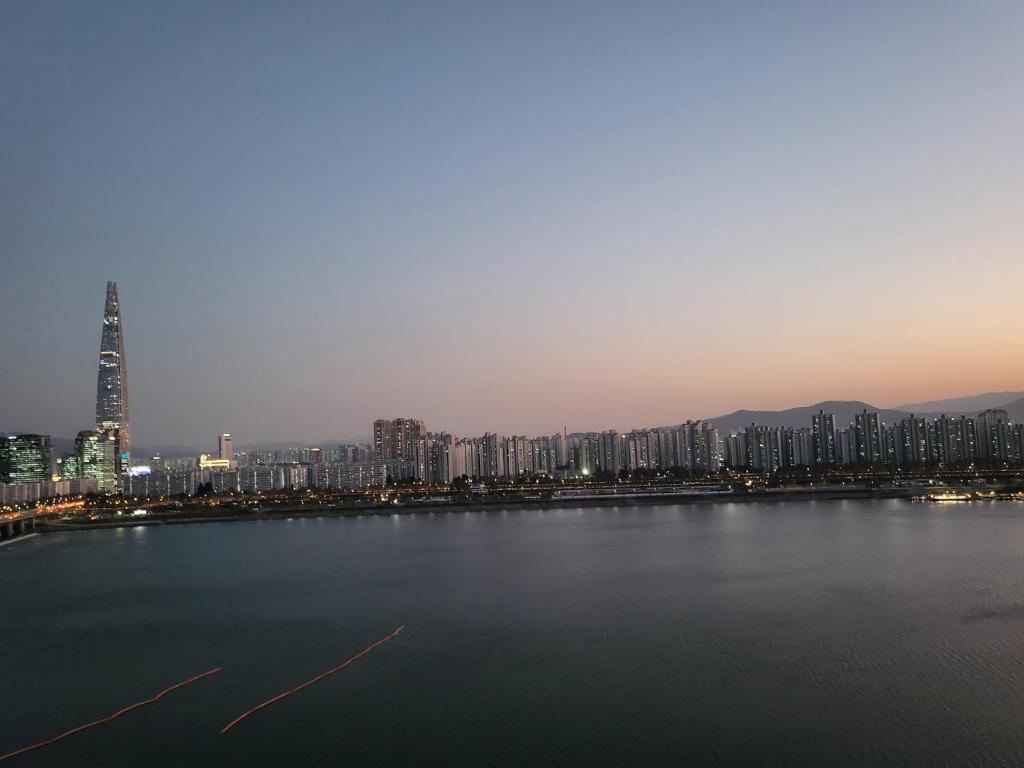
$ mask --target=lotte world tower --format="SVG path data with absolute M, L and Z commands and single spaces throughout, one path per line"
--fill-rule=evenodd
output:
M 116 282 L 108 281 L 107 285 L 98 374 L 96 412 L 97 430 L 117 430 L 119 443 L 119 466 L 127 467 L 130 460 L 131 439 L 122 319 Z

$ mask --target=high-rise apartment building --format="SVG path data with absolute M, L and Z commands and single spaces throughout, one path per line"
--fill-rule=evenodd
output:
M 417 449 L 416 472 L 417 479 L 433 484 L 450 484 L 455 476 L 454 471 L 453 457 L 454 439 L 449 433 L 430 433 L 423 436 Z
M 978 414 L 976 421 L 977 427 L 977 444 L 978 458 L 984 461 L 994 463 L 1007 461 L 1009 452 L 1011 427 L 1010 426 L 1008 412 L 1002 409 L 988 409 Z
M 373 422 L 373 435 L 374 457 L 377 462 L 396 461 L 416 461 L 420 439 L 426 436 L 427 431 L 423 420 L 399 418 L 394 420 L 380 419 Z
M 855 416 L 855 422 L 854 437 L 855 441 L 854 452 L 854 463 L 867 464 L 876 464 L 881 462 L 883 453 L 882 448 L 880 424 L 878 414 L 865 410 Z
M 900 435 L 899 446 L 899 461 L 901 465 L 910 466 L 922 466 L 930 462 L 930 456 L 927 423 L 926 419 L 922 417 L 917 417 L 912 414 L 909 418 L 902 419 L 899 426 Z
M 118 450 L 116 458 L 116 471 L 126 470 L 130 463 L 131 439 L 122 319 L 116 282 L 108 281 L 107 285 L 97 384 L 96 423 L 98 431 L 116 430 L 118 437 Z
M 834 414 L 820 411 L 812 416 L 812 430 L 814 457 L 814 463 L 818 466 L 832 466 L 836 464 L 836 427 Z
M 836 454 L 837 464 L 847 466 L 858 463 L 857 432 L 855 428 L 839 429 L 836 434 Z

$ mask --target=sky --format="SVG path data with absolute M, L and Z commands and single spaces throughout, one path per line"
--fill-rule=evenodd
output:
M 1024 387 L 1024 141 L 1024 4 L 1017 2 L 672 2 L 64 3 L 8 0 L 0 15 L 0 428 L 69 436 L 92 426 L 105 281 L 115 279 L 121 290 L 134 444 L 213 447 L 219 431 L 234 433 L 236 443 L 341 439 L 368 434 L 374 417 L 417 417 L 439 432 L 512 434 L 651 426 L 747 408 L 782 408 L 830 399 L 861 399 L 879 406 Z

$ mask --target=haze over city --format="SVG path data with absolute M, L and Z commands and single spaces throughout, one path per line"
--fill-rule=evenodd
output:
M 341 439 L 367 435 L 374 417 L 408 415 L 457 434 L 528 433 L 664 424 L 746 408 L 782 408 L 829 399 L 859 399 L 880 406 L 1024 387 L 1024 346 L 1017 295 L 1024 272 L 1024 159 L 1020 4 L 882 4 L 847 7 L 727 5 L 561 6 L 460 7 L 204 4 L 101 6 L 25 3 L 6 5 L 0 27 L 0 142 L 0 312 L 4 391 L 0 427 L 70 436 L 92 421 L 104 283 L 120 285 L 136 444 L 205 445 L 228 429 L 245 441 Z

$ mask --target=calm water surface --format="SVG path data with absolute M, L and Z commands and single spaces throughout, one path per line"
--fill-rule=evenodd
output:
M 39 740 L 153 694 L 171 683 L 216 666 L 225 671 L 114 722 L 10 762 L 11 766 L 397 765 L 1024 766 L 1024 504 L 944 505 L 853 501 L 849 502 L 564 509 L 174 526 L 45 535 L 0 548 L 0 754 Z M 344 660 L 401 623 L 406 632 L 337 675 L 256 715 L 222 737 L 217 730 L 241 711 Z

